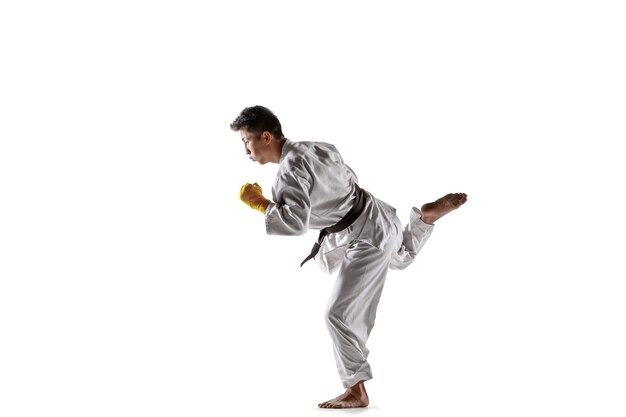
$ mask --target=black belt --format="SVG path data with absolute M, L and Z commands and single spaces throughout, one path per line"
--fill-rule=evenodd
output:
M 343 230 L 350 226 L 359 216 L 363 211 L 365 204 L 365 192 L 355 183 L 356 200 L 354 205 L 350 210 L 339 222 L 334 225 L 321 230 L 317 241 L 314 245 L 311 252 L 301 264 L 301 267 L 308 261 L 316 256 L 320 249 L 323 239 L 330 233 L 335 233 Z

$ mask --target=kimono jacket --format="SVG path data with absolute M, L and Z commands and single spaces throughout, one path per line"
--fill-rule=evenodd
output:
M 357 176 L 349 166 L 345 164 L 343 158 L 333 145 L 321 142 L 297 142 L 286 139 L 282 149 L 278 172 L 272 188 L 273 201 L 268 206 L 265 217 L 266 232 L 271 235 L 302 235 L 310 229 L 319 230 L 336 224 L 353 207 L 355 200 L 355 185 L 358 181 Z M 340 267 L 344 255 L 350 244 L 356 241 L 366 242 L 382 250 L 391 238 L 397 240 L 400 247 L 402 239 L 402 227 L 393 208 L 365 190 L 365 206 L 359 217 L 345 230 L 329 234 L 324 240 L 315 260 L 322 271 L 332 273 Z M 303 259 L 308 254 L 303 253 Z

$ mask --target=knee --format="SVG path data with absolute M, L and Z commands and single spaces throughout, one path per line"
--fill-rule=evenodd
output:
M 336 328 L 344 322 L 343 316 L 344 316 L 342 312 L 335 306 L 330 305 L 325 311 L 324 316 L 326 325 L 330 328 Z

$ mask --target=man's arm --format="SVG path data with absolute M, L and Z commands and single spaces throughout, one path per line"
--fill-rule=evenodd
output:
M 302 170 L 294 169 L 279 176 L 276 181 L 275 194 L 275 201 L 268 204 L 265 218 L 267 234 L 274 235 L 303 235 L 308 229 L 311 208 L 310 191 L 312 180 L 306 171 Z

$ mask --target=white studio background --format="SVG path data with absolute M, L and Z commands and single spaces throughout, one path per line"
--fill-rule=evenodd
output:
M 149 416 L 322 415 L 315 405 L 342 392 L 322 316 L 333 279 L 309 264 L 299 268 L 317 233 L 290 238 L 266 236 L 261 215 L 238 201 L 238 190 L 244 182 L 259 182 L 268 196 L 277 165 L 259 166 L 248 161 L 238 136 L 227 127 L 243 107 L 262 103 L 277 114 L 289 139 L 332 141 L 357 173 L 363 187 L 394 206 L 405 223 L 410 209 L 449 192 L 467 192 L 469 203 L 440 222 L 419 260 L 406 271 L 390 273 L 369 345 L 375 378 L 368 385 L 371 415 L 472 416 L 623 416 L 626 411 L 626 323 L 624 250 L 624 160 L 626 75 L 624 9 L 618 1 L 442 2 L 192 2 L 69 2 L 5 1 L 0 7 L 0 416 Z

